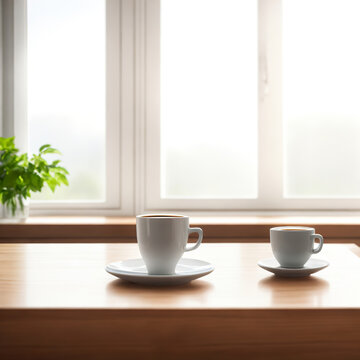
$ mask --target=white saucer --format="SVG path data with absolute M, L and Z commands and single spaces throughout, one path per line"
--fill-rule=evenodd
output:
M 178 263 L 175 270 L 175 274 L 171 275 L 149 275 L 142 259 L 133 259 L 112 263 L 106 266 L 106 271 L 115 276 L 127 281 L 145 285 L 180 285 L 201 277 L 210 273 L 214 270 L 214 266 L 207 262 L 194 259 L 188 259 L 182 258 Z
M 321 270 L 325 268 L 329 265 L 329 261 L 318 259 L 309 259 L 307 263 L 301 268 L 289 268 L 281 267 L 274 257 L 270 259 L 260 260 L 257 265 L 264 269 L 273 273 L 277 276 L 288 277 L 301 277 L 308 276 Z

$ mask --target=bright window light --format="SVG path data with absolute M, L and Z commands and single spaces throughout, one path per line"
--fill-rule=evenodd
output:
M 70 172 L 69 181 L 71 186 L 59 188 L 54 195 L 48 190 L 32 198 L 39 200 L 79 200 L 100 201 L 105 199 L 105 0 L 28 0 L 28 103 L 29 143 L 30 151 L 34 152 L 43 144 L 49 143 L 63 152 L 62 163 Z
M 360 197 L 360 76 L 360 49 L 359 45 L 360 24 L 359 20 L 360 4 L 359 0 L 283 0 L 283 111 L 284 133 L 284 168 L 285 196 L 293 198 L 349 198 Z
M 258 69 L 257 54 L 257 0 L 162 0 L 161 5 L 161 192 L 162 198 L 257 198 L 257 73 Z

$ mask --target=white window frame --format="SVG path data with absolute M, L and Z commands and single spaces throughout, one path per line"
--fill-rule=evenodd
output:
M 191 214 L 267 214 L 316 213 L 356 211 L 360 210 L 360 199 L 283 199 L 282 109 L 281 96 L 282 92 L 281 49 L 282 0 L 258 0 L 258 64 L 259 68 L 258 79 L 259 100 L 258 109 L 258 199 L 161 199 L 160 192 L 160 45 L 160 0 L 106 0 L 106 64 L 107 68 L 106 101 L 106 200 L 102 202 L 32 202 L 30 214 L 37 215 L 133 215 L 137 213 L 182 211 Z M 5 41 L 2 55 L 3 69 L 2 77 L 4 81 L 2 98 L 3 106 L 1 128 L 3 136 L 15 135 L 22 151 L 27 150 L 26 119 L 26 7 L 27 0 L 0 0 L 3 25 L 9 35 L 3 34 Z M 4 20 L 4 10 L 11 15 Z
M 133 64 L 133 49 L 134 5 L 132 1 L 106 0 L 106 152 L 106 190 L 105 201 L 30 201 L 30 215 L 72 214 L 77 215 L 129 215 L 134 213 L 133 181 L 134 177 L 133 120 L 133 85 L 134 81 Z M 21 151 L 27 151 L 27 110 L 26 76 L 27 20 L 27 0 L 3 0 L 1 9 L 11 15 L 6 28 L 6 32 L 8 40 L 7 51 L 10 55 L 7 71 L 13 75 L 7 85 L 7 91 L 3 92 L 10 94 L 6 100 L 8 107 L 8 113 L 3 117 L 2 136 L 16 136 L 16 142 Z M 16 113 L 16 109 L 22 109 L 22 113 Z
M 138 24 L 136 41 L 139 49 L 139 55 L 143 58 L 137 62 L 137 74 L 144 79 L 138 81 L 141 109 L 140 121 L 143 123 L 145 148 L 140 149 L 144 170 L 141 187 L 144 198 L 141 209 L 146 212 L 151 212 L 161 210 L 188 210 L 195 213 L 199 210 L 212 212 L 237 211 L 282 211 L 305 210 L 309 211 L 348 210 L 360 210 L 360 199 L 338 198 L 334 199 L 316 198 L 283 198 L 283 151 L 282 104 L 281 100 L 282 90 L 282 68 L 281 64 L 282 34 L 282 0 L 258 0 L 258 63 L 259 67 L 258 84 L 259 95 L 258 110 L 258 199 L 162 199 L 160 195 L 160 48 L 160 0 L 138 0 L 138 17 L 143 19 L 143 24 Z

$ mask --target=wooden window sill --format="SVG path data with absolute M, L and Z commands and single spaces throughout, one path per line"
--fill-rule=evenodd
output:
M 203 227 L 204 233 L 204 242 L 261 242 L 268 241 L 269 229 L 274 226 L 285 225 L 298 225 L 315 227 L 317 232 L 322 234 L 328 242 L 354 242 L 360 245 L 360 216 L 280 216 L 215 216 L 200 217 L 192 216 L 190 225 Z M 7 223 L 3 221 L 0 225 L 0 242 L 90 242 L 97 243 L 136 242 L 135 217 L 103 217 L 89 216 L 85 217 L 67 216 L 50 216 L 48 217 L 31 217 L 20 223 Z

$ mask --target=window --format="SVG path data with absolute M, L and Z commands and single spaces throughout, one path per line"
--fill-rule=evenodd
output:
M 21 137 L 28 136 L 30 151 L 49 141 L 64 152 L 64 164 L 71 172 L 71 187 L 60 192 L 54 198 L 42 193 L 32 205 L 32 210 L 85 214 L 131 214 L 155 211 L 188 211 L 339 210 L 360 209 L 360 166 L 358 89 L 360 53 L 355 45 L 360 28 L 357 18 L 360 6 L 357 0 L 128 0 L 21 0 L 4 3 L 3 7 L 14 6 L 14 98 L 13 132 Z M 25 28 L 27 56 L 20 53 L 25 44 L 18 26 Z M 27 104 L 27 124 L 20 126 L 21 113 Z M 24 77 L 20 70 L 25 57 L 28 76 Z M 4 69 L 13 61 L 6 51 Z M 28 91 L 26 95 L 20 91 L 28 78 Z M 11 31 L 7 16 L 3 27 Z M 11 121 L 5 120 L 3 128 L 10 128 Z M 27 24 L 21 16 L 27 13 Z M 8 90 L 3 97 L 13 94 Z M 12 72 L 4 71 L 5 77 Z
M 360 5 L 355 1 L 292 0 L 276 1 L 202 1 L 152 0 L 146 3 L 146 81 L 145 97 L 146 109 L 146 204 L 149 209 L 238 210 L 345 209 L 359 208 L 360 172 L 354 162 L 360 155 L 357 138 L 360 125 L 357 88 L 359 52 L 355 44 L 360 29 L 356 17 Z
M 218 0 L 189 0 L 183 1 L 167 0 L 161 2 L 160 24 L 160 106 L 161 198 L 257 198 L 257 4 L 253 1 L 224 0 L 219 8 Z
M 198 208 L 237 206 L 236 200 L 252 201 L 258 197 L 258 105 L 258 85 L 257 42 L 258 36 L 257 3 L 253 1 L 226 0 L 220 3 L 216 0 L 207 1 L 203 0 L 185 1 L 146 1 L 146 26 L 145 37 L 147 57 L 145 74 L 147 87 L 145 95 L 146 113 L 146 207 L 151 208 Z
M 32 214 L 126 214 L 134 212 L 133 195 L 133 128 L 129 126 L 132 106 L 130 96 L 122 92 L 122 87 L 126 82 L 127 74 L 124 70 L 129 61 L 124 50 L 126 41 L 122 41 L 121 36 L 128 37 L 124 20 L 122 32 L 120 29 L 121 16 L 129 18 L 121 9 L 121 3 L 117 0 L 22 0 L 13 3 L 9 2 L 4 5 L 9 14 L 14 13 L 14 31 L 11 35 L 11 25 L 7 29 L 7 35 L 10 40 L 13 35 L 14 42 L 11 46 L 14 50 L 15 73 L 21 81 L 13 79 L 14 89 L 14 101 L 26 109 L 26 124 L 22 123 L 20 116 L 14 117 L 14 127 L 8 135 L 15 134 L 23 149 L 35 153 L 41 144 L 49 143 L 63 152 L 62 163 L 70 172 L 70 186 L 59 189 L 53 195 L 48 188 L 40 194 L 33 194 L 31 204 Z M 16 49 L 22 49 L 22 53 L 18 56 Z M 24 90 L 27 78 L 27 91 Z M 22 39 L 18 34 L 24 34 Z
M 70 187 L 61 187 L 53 195 L 49 189 L 31 198 L 41 200 L 71 200 L 104 201 L 106 188 L 105 177 L 105 127 L 106 123 L 105 94 L 105 0 L 89 0 L 85 2 L 81 0 L 27 0 L 28 25 L 27 29 L 28 39 L 28 112 L 29 150 L 34 153 L 41 145 L 49 143 L 63 152 L 62 160 L 69 172 Z
M 307 0 L 303 1 L 288 0 L 283 2 L 283 97 L 284 145 L 284 181 L 284 196 L 291 198 L 360 198 L 360 192 L 360 110 L 358 85 L 360 80 L 360 51 L 357 45 L 360 26 L 357 15 L 360 10 L 359 1 L 329 1 L 321 0 L 311 1 Z

